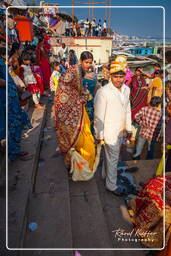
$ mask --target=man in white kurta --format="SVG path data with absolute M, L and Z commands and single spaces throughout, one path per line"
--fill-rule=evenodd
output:
M 106 188 L 111 191 L 118 195 L 122 195 L 122 188 L 117 186 L 117 167 L 119 159 L 121 140 L 125 137 L 131 137 L 131 113 L 129 95 L 131 90 L 124 84 L 126 72 L 126 64 L 121 63 L 121 65 L 114 63 L 112 63 L 110 69 L 111 79 L 109 83 L 103 87 L 98 90 L 95 97 L 94 116 L 94 122 L 95 136 L 98 142 L 100 143 L 104 142 L 105 156 L 105 165 L 103 165 L 103 173 L 105 170 L 106 182 Z

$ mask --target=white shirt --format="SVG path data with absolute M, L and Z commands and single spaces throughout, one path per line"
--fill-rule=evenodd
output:
M 31 69 L 30 65 L 23 65 L 25 64 L 21 65 L 22 68 L 23 66 L 24 71 L 23 75 L 24 77 L 24 81 L 26 85 L 31 84 L 37 84 L 37 82 L 35 78 Z
M 131 112 L 129 96 L 130 94 L 130 89 L 124 84 L 120 92 L 110 81 L 108 84 L 98 90 L 95 97 L 94 103 L 94 120 L 95 138 L 103 140 L 108 144 L 112 145 L 117 144 L 118 138 L 122 137 L 123 131 L 125 128 L 127 131 L 131 131 Z
M 170 80 L 171 80 L 171 64 L 167 64 L 165 67 L 165 68 L 168 73 L 167 79 Z
M 67 59 L 68 57 L 68 47 L 67 46 L 64 48 L 60 47 L 58 51 L 58 54 L 60 58 L 60 60 L 64 58 Z
M 106 29 L 107 27 L 106 22 L 103 23 L 103 28 Z
M 70 27 L 70 25 L 68 21 L 65 21 L 66 30 L 67 29 L 71 28 Z

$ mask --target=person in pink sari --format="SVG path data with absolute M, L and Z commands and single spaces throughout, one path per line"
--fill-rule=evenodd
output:
M 45 44 L 44 39 L 43 37 L 39 37 L 39 44 L 37 45 L 36 52 L 37 63 L 38 63 L 42 71 L 43 77 L 43 82 L 45 90 L 48 89 L 49 89 L 50 85 L 51 69 L 49 61 L 48 51 L 49 53 L 49 51 Z
M 133 73 L 127 65 L 126 70 L 126 79 L 125 83 L 128 87 L 130 85 L 132 78 L 134 75 Z

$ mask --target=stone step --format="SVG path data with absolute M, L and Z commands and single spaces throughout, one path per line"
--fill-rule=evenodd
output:
M 70 185 L 71 214 L 72 233 L 73 241 L 73 248 L 111 248 L 113 247 L 104 215 L 101 203 L 95 178 L 92 179 L 92 180 L 84 182 L 74 182 L 70 179 L 69 185 Z M 99 251 L 98 254 L 99 256 L 104 255 L 108 256 L 112 256 L 114 252 L 108 251 L 104 254 L 104 251 Z M 89 255 L 89 250 L 82 255 Z
M 119 230 L 125 232 L 123 233 L 128 233 L 132 231 L 134 227 L 133 227 L 127 208 L 125 204 L 124 198 L 115 196 L 109 192 L 105 189 L 104 181 L 101 176 L 101 167 L 100 165 L 96 173 L 96 179 L 98 186 L 101 202 L 103 210 L 106 220 L 108 227 L 109 232 L 112 239 L 114 248 L 123 249 L 128 248 L 132 249 L 137 248 L 137 250 L 131 251 L 131 255 L 139 256 L 143 256 L 145 255 L 142 244 L 138 241 L 136 241 L 136 237 L 132 236 L 131 238 L 135 240 L 129 241 L 129 235 L 119 235 Z M 130 167 L 139 167 L 138 171 L 131 173 L 134 175 L 136 183 L 139 184 L 139 182 L 144 182 L 153 176 L 160 160 L 158 158 L 153 160 L 149 160 L 127 161 L 126 164 Z M 130 255 L 128 251 L 123 251 L 123 255 Z M 114 256 L 119 255 L 116 251 Z
M 25 221 L 25 217 L 29 195 L 32 188 L 33 179 L 35 170 L 36 163 L 40 149 L 40 138 L 43 130 L 46 113 L 46 108 L 43 110 L 39 110 L 32 108 L 30 108 L 28 113 L 30 117 L 33 128 L 24 133 L 24 137 L 21 143 L 23 151 L 28 151 L 32 158 L 26 161 L 23 161 L 19 159 L 9 163 L 8 170 L 8 225 L 7 230 L 8 234 L 7 245 L 10 248 L 21 248 L 21 239 L 23 235 L 24 225 Z
M 134 160 L 128 161 L 125 163 L 129 166 L 127 167 L 137 167 L 140 169 L 136 172 L 131 174 L 135 175 L 134 176 L 136 180 L 137 184 L 139 184 L 139 182 L 145 182 L 154 176 L 155 174 L 160 161 L 160 159 L 153 159 L 151 160 Z
M 68 175 L 67 171 L 64 166 L 63 157 L 55 150 L 57 149 L 56 134 L 54 127 L 53 114 L 49 107 L 47 115 L 46 125 L 44 129 L 44 136 L 43 136 L 41 149 L 33 192 L 31 196 L 28 209 L 27 222 L 27 228 L 24 241 L 24 248 L 51 248 L 55 249 L 64 248 L 72 248 L 71 220 L 70 215 L 70 199 L 69 192 Z M 30 222 L 37 222 L 38 228 L 34 231 L 30 231 L 28 227 Z M 73 255 L 71 251 L 66 251 L 65 254 L 61 251 L 59 255 L 64 255 L 69 256 Z M 28 251 L 23 255 L 32 255 L 32 251 Z
M 128 236 L 120 235 L 119 232 L 122 231 L 125 233 L 129 233 L 133 230 L 133 226 L 123 197 L 119 197 L 114 195 L 110 192 L 106 190 L 104 181 L 101 177 L 100 172 L 101 174 L 101 168 L 99 168 L 96 174 L 96 181 L 97 181 L 100 198 L 103 211 L 106 221 L 111 240 L 112 240 L 112 247 L 115 248 L 123 248 L 121 249 L 128 248 L 142 248 L 140 242 L 125 240 L 130 237 Z M 138 253 L 134 255 L 141 256 L 145 254 L 138 254 Z M 132 239 L 134 238 L 133 236 Z

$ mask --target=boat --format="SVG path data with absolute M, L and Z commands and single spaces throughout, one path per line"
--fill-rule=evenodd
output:
M 129 49 L 129 53 L 131 54 L 138 55 L 149 55 L 153 53 L 153 48 L 148 48 L 145 47 L 141 48 L 133 48 Z
M 158 63 L 158 61 L 159 60 L 150 58 L 147 56 L 139 56 L 127 53 L 128 52 L 120 51 L 112 51 L 112 55 L 110 60 L 112 61 L 113 60 L 119 55 L 123 55 L 127 57 L 127 59 L 129 67 L 136 67 L 140 66 L 142 67 L 155 64 L 156 63 Z

